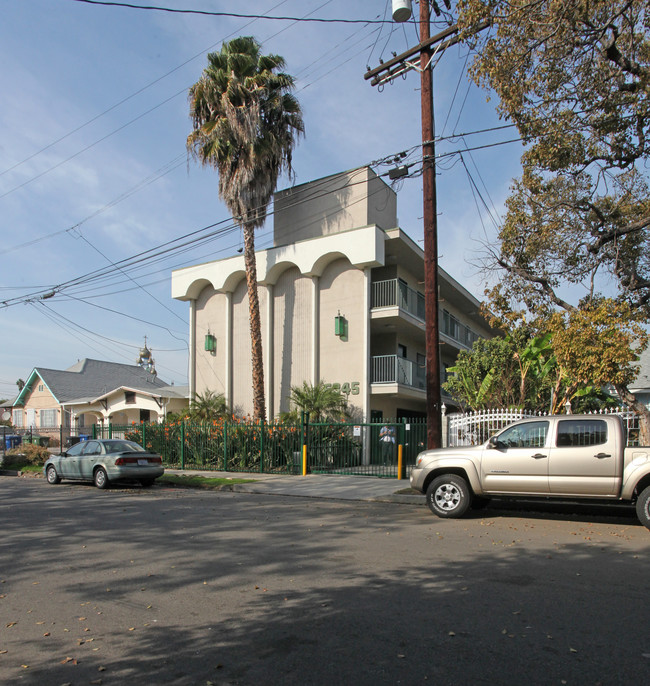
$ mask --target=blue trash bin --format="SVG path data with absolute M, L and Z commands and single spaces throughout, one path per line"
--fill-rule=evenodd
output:
M 90 440 L 90 435 L 84 434 L 79 434 L 79 441 L 86 441 Z
M 22 436 L 10 434 L 5 436 L 5 448 L 7 451 L 17 447 L 21 444 L 22 440 Z

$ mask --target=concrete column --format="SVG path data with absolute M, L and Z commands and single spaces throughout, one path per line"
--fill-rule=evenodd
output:
M 365 362 L 363 366 L 363 376 L 361 384 L 363 391 L 362 407 L 363 407 L 364 422 L 370 421 L 370 396 L 371 342 L 371 335 L 370 331 L 371 321 L 371 268 L 367 266 L 364 270 L 364 288 L 363 297 L 364 297 L 363 310 L 364 314 L 363 346 L 365 357 Z
M 320 381 L 320 287 L 320 276 L 312 276 L 312 310 L 311 333 L 312 361 L 311 368 L 312 384 L 315 385 Z
M 190 405 L 192 404 L 196 393 L 196 313 L 196 299 L 190 299 L 189 342 L 189 368 L 188 381 L 189 387 Z
M 364 363 L 362 366 L 362 372 L 361 387 L 363 396 L 362 403 L 363 421 L 367 423 L 370 419 L 370 369 L 371 365 L 370 352 L 370 330 L 371 320 L 370 316 L 371 294 L 371 268 L 367 266 L 364 270 L 363 310 L 364 314 L 363 338 Z M 366 426 L 363 428 L 364 434 L 364 447 L 362 460 L 365 465 L 370 464 L 371 441 L 370 442 L 371 434 L 370 427 Z
M 233 377 L 232 344 L 233 328 L 232 321 L 233 317 L 232 310 L 232 292 L 226 292 L 225 295 L 225 331 L 224 333 L 225 339 L 224 343 L 225 347 L 225 369 L 224 392 L 226 404 L 230 406 L 233 402 Z
M 266 404 L 267 410 L 267 420 L 271 421 L 275 417 L 274 398 L 274 290 L 272 284 L 266 284 L 267 296 L 267 341 L 265 358 L 264 363 Z

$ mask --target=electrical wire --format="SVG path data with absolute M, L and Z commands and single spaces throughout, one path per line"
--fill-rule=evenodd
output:
M 224 38 L 186 60 L 179 65 L 133 92 L 108 108 L 37 151 L 6 169 L 0 173 L 0 177 L 18 167 L 61 142 L 112 111 L 176 72 L 193 61 L 203 56 L 231 36 L 236 35 L 243 30 L 256 21 L 252 20 L 226 36 Z M 269 12 L 286 3 L 289 0 L 282 0 L 267 11 Z
M 73 0 L 71 1 L 94 5 L 153 11 L 181 14 L 189 14 L 222 17 L 227 17 L 251 19 L 260 19 L 280 21 L 327 23 L 357 24 L 361 23 L 384 24 L 393 24 L 392 20 L 343 19 L 339 18 L 316 18 L 308 17 L 304 18 L 287 16 L 273 16 L 227 12 L 219 12 L 203 10 L 170 8 L 150 5 L 139 5 L 131 3 L 121 2 L 117 2 L 106 0 Z

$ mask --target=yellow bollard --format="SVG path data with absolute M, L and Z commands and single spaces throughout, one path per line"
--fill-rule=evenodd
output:
M 302 471 L 302 475 L 305 476 L 307 475 L 307 444 L 303 445 L 303 454 Z
M 397 475 L 398 480 L 403 479 L 403 445 L 399 443 L 398 448 L 398 477 Z

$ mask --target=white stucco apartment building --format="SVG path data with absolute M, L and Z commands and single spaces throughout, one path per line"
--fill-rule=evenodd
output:
M 256 252 L 262 330 L 267 409 L 269 418 L 289 409 L 288 400 L 291 386 L 322 381 L 337 385 L 347 396 L 349 405 L 359 419 L 377 421 L 386 418 L 418 417 L 425 415 L 425 385 L 424 262 L 422 249 L 398 226 L 396 193 L 368 168 L 361 168 L 290 188 L 274 195 L 274 247 Z M 251 360 L 248 303 L 243 256 L 237 256 L 177 270 L 172 273 L 172 296 L 190 303 L 190 395 L 207 390 L 223 393 L 236 411 L 252 413 Z M 460 349 L 469 348 L 477 337 L 490 337 L 494 334 L 479 313 L 480 302 L 441 268 L 439 272 L 441 371 L 453 364 Z M 450 405 L 454 402 L 443 394 L 443 400 Z

